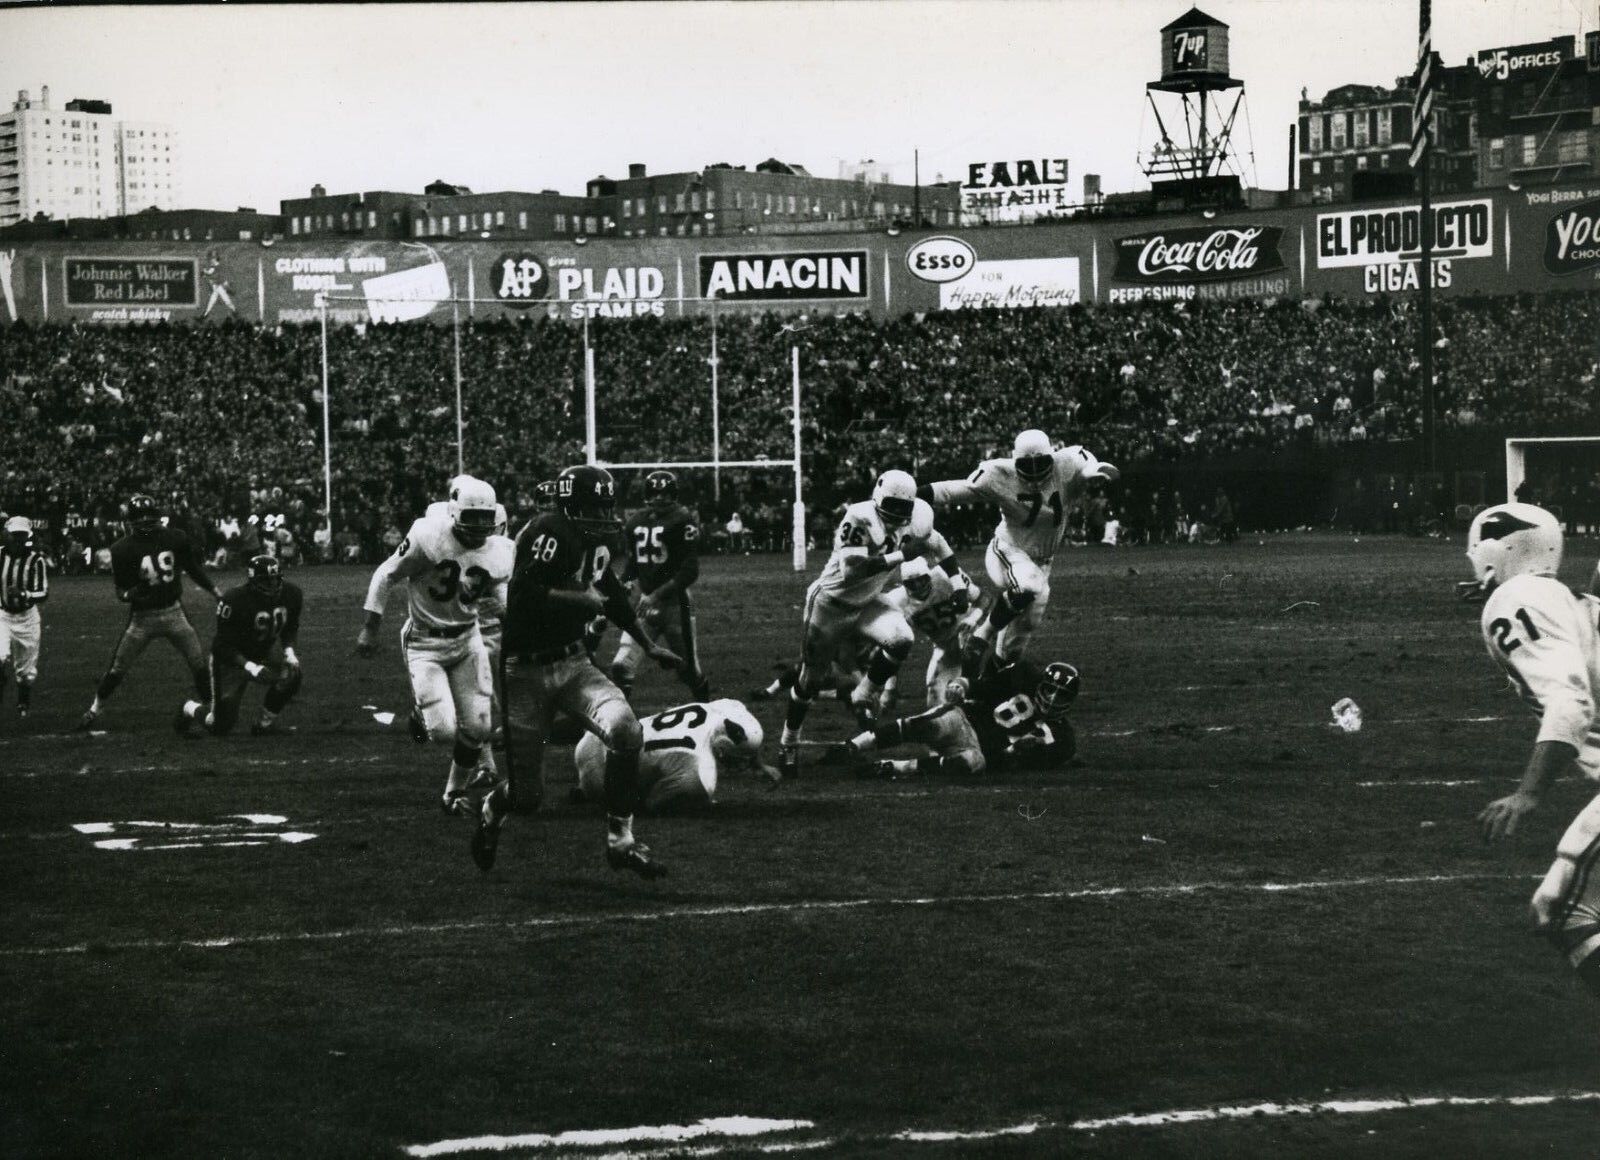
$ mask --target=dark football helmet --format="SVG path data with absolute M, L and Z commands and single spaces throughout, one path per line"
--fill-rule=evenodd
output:
M 555 479 L 540 480 L 534 487 L 534 507 L 536 511 L 544 511 L 553 510 L 556 506 L 557 483 Z
M 678 494 L 678 482 L 676 476 L 669 470 L 659 469 L 650 472 L 645 478 L 645 496 L 647 504 L 654 509 L 662 510 L 676 503 Z
M 1036 693 L 1036 699 L 1045 717 L 1053 717 L 1064 713 L 1077 696 L 1080 688 L 1080 673 L 1071 663 L 1057 661 L 1046 666 Z
M 160 526 L 160 511 L 155 499 L 142 493 L 131 497 L 127 506 L 129 523 L 135 532 L 150 533 Z
M 615 517 L 616 491 L 614 479 L 606 469 L 592 465 L 577 465 L 563 469 L 556 481 L 556 503 L 558 508 L 581 534 L 590 539 L 601 540 L 621 532 L 621 522 Z
M 276 557 L 264 553 L 250 558 L 247 567 L 247 584 L 253 589 L 270 597 L 278 596 L 282 586 L 281 565 Z

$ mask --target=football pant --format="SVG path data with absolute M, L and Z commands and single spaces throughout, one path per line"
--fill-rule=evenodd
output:
M 1024 609 L 1002 628 L 996 640 L 996 652 L 1009 660 L 1015 660 L 1023 654 L 1032 636 L 1042 622 L 1050 594 L 1050 568 L 1048 564 L 1042 567 L 1019 549 L 1001 546 L 997 539 L 991 539 L 985 554 L 986 575 L 1003 597 L 1009 593 L 1026 593 L 1032 598 Z
M 985 771 L 986 764 L 978 736 L 965 712 L 958 708 L 929 719 L 906 718 L 901 734 L 903 741 L 927 746 L 933 754 L 943 759 L 959 761 L 967 772 L 978 773 Z
M 644 810 L 651 813 L 690 811 L 708 806 L 712 799 L 706 788 L 708 771 L 711 785 L 716 785 L 715 757 L 711 754 L 683 748 L 672 748 L 645 752 L 640 757 L 639 791 Z M 580 788 L 587 801 L 604 802 L 605 773 L 607 749 L 599 737 L 591 733 L 580 738 L 574 753 Z
M 125 675 L 150 642 L 156 639 L 167 639 L 180 653 L 193 674 L 204 674 L 207 669 L 207 653 L 181 605 L 176 604 L 163 609 L 133 613 L 115 649 L 108 671 L 120 677 Z
M 506 763 L 515 786 L 518 799 L 537 802 L 542 795 L 544 748 L 557 712 L 565 712 L 589 733 L 595 735 L 605 750 L 639 750 L 643 740 L 640 723 L 620 690 L 583 654 L 552 663 L 525 662 L 506 670 Z
M 217 735 L 228 735 L 237 724 L 244 693 L 252 682 L 242 665 L 224 662 L 220 664 L 213 654 L 208 660 L 211 689 L 210 711 L 204 723 L 210 732 Z M 277 703 L 278 712 L 300 687 L 301 679 L 298 670 L 286 670 L 281 667 L 281 649 L 275 646 L 265 663 L 269 668 L 277 667 L 278 675 L 268 686 L 268 699 Z
M 696 624 L 690 593 L 684 592 L 667 604 L 657 606 L 640 621 L 654 640 L 665 645 L 685 660 L 687 673 L 699 673 Z M 612 672 L 623 682 L 631 684 L 646 654 L 642 646 L 630 635 L 624 632 L 611 665 Z
M 434 639 L 413 631 L 409 621 L 401 634 L 415 707 L 431 741 L 458 741 L 469 747 L 481 747 L 490 739 L 490 710 L 492 683 L 487 654 L 475 626 L 458 638 Z
M 837 658 L 847 665 L 854 665 L 858 659 L 859 645 L 869 642 L 891 655 L 902 656 L 909 652 L 914 642 L 914 633 L 902 613 L 880 600 L 874 600 L 863 606 L 854 607 L 837 603 L 814 589 L 808 595 L 805 614 L 803 657 L 808 679 L 814 685 L 829 672 Z
M 1600 796 L 1596 796 L 1572 822 L 1558 843 L 1557 857 L 1534 896 L 1533 905 L 1548 935 L 1575 970 L 1592 972 L 1595 958 L 1600 957 Z
M 21 613 L 0 612 L 0 666 L 10 662 L 13 677 L 22 683 L 30 683 L 36 678 L 41 636 L 41 618 L 37 608 L 31 608 Z

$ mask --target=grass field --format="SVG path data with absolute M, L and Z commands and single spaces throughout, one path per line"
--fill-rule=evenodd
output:
M 1472 817 L 1518 773 L 1536 728 L 1482 653 L 1474 609 L 1453 601 L 1450 584 L 1465 575 L 1461 542 L 1299 535 L 1222 546 L 1070 551 L 1059 562 L 1039 656 L 1071 658 L 1085 674 L 1075 713 L 1083 765 L 1064 776 L 987 778 L 960 784 L 864 783 L 824 763 L 776 791 L 735 779 L 710 817 L 641 819 L 638 828 L 673 872 L 654 884 L 606 869 L 600 816 L 566 803 L 571 749 L 553 751 L 546 810 L 508 822 L 495 870 L 481 875 L 467 856 L 471 825 L 437 810 L 448 751 L 417 746 L 362 706 L 405 712 L 394 611 L 379 659 L 351 657 L 365 572 L 306 570 L 305 689 L 285 737 L 180 740 L 167 725 L 188 684 L 174 653 L 154 647 L 104 716 L 105 736 L 71 735 L 122 622 L 108 579 L 62 580 L 52 588 L 36 712 L 25 724 L 0 705 L 0 1151 L 9 1156 L 379 1156 L 445 1141 L 526 1136 L 517 1154 L 746 1154 L 1247 1157 L 1595 1156 L 1600 1150 L 1600 1100 L 1572 1098 L 1600 1091 L 1600 1005 L 1577 988 L 1552 950 L 1524 932 L 1524 904 L 1587 787 L 1565 782 L 1511 845 L 1485 847 Z M 718 691 L 741 696 L 795 649 L 802 584 L 778 557 L 711 558 L 699 587 L 703 652 Z M 663 674 L 648 673 L 637 698 L 650 710 L 684 699 Z M 74 825 L 138 820 L 236 828 L 75 831 Z M 844 711 L 824 702 L 812 713 L 812 737 L 845 737 Z M 1348 695 L 1363 707 L 1361 733 L 1333 729 L 1328 707 Z M 1255 1106 L 1257 1111 L 1142 1124 L 1117 1117 Z M 1583 580 L 1595 550 L 1575 543 L 1566 580 Z M 623 1130 L 708 1122 L 692 1133 Z M 752 706 L 774 736 L 778 707 Z M 447 1143 L 415 1154 L 475 1154 Z M 190 598 L 206 635 L 212 613 Z

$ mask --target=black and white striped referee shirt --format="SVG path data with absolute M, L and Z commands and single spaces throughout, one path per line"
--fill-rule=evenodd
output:
M 0 551 L 0 611 L 12 614 L 23 614 L 48 596 L 47 566 L 43 554 L 29 547 L 19 556 L 7 551 Z

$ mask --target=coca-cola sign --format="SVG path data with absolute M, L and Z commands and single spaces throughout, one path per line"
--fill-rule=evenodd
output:
M 1260 226 L 1226 227 L 1176 227 L 1116 240 L 1115 280 L 1147 284 L 1192 283 L 1238 278 L 1281 270 L 1285 267 L 1278 247 L 1283 232 L 1280 227 Z
M 1543 258 L 1545 269 L 1553 274 L 1565 275 L 1600 265 L 1600 199 L 1577 203 L 1548 221 Z

